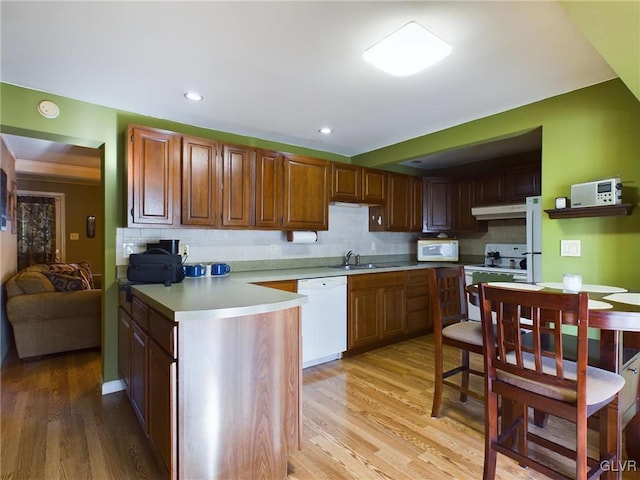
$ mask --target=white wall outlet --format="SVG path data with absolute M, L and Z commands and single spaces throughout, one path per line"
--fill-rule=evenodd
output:
M 75 233 L 74 231 L 74 233 L 70 233 L 70 240 L 79 240 L 79 233 Z
M 189 246 L 188 244 L 184 244 L 182 247 L 182 255 L 185 256 L 189 256 Z
M 123 256 L 127 257 L 133 253 L 134 249 L 134 244 L 132 243 L 123 243 L 122 246 Z
M 376 244 L 373 240 L 371 243 L 371 252 L 375 252 L 376 250 Z
M 561 240 L 561 256 L 565 256 L 580 257 L 581 255 L 581 240 Z

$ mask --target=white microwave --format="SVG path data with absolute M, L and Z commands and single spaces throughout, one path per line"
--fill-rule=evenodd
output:
M 447 262 L 457 262 L 459 259 L 459 249 L 458 240 L 452 239 L 437 239 L 419 239 L 417 243 L 417 260 L 420 261 Z

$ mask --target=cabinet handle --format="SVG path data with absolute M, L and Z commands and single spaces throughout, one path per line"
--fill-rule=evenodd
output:
M 639 374 L 638 373 L 638 368 L 632 367 L 630 367 L 629 370 L 635 375 Z

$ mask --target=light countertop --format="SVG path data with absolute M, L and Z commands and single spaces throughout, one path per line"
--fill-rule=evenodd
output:
M 388 265 L 373 269 L 347 270 L 323 266 L 313 267 L 236 272 L 224 277 L 205 277 L 193 278 L 187 277 L 181 282 L 167 287 L 162 284 L 133 285 L 132 289 L 147 303 L 158 312 L 175 321 L 226 318 L 271 312 L 300 306 L 307 302 L 306 296 L 255 285 L 251 282 L 261 282 L 304 279 L 346 275 L 351 275 L 431 268 L 446 265 L 442 263 L 393 262 Z

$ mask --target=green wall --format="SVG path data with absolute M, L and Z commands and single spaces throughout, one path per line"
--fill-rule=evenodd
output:
M 542 209 L 553 209 L 555 196 L 570 196 L 570 185 L 607 177 L 620 176 L 624 183 L 623 202 L 637 204 L 640 178 L 640 103 L 619 79 L 593 86 L 407 141 L 354 157 L 353 163 L 374 167 L 405 160 L 431 153 L 448 150 L 515 135 L 542 126 Z M 612 284 L 640 290 L 640 209 L 636 208 L 631 216 L 551 220 L 543 213 L 543 273 L 545 281 L 559 281 L 563 272 L 581 273 L 584 283 Z M 560 257 L 560 239 L 576 239 L 582 241 L 582 257 Z
M 552 208 L 555 196 L 568 196 L 570 184 L 620 174 L 625 182 L 625 202 L 637 203 L 637 188 L 640 177 L 640 103 L 618 79 L 445 130 L 352 158 L 209 130 L 123 112 L 41 92 L 0 83 L 0 131 L 101 149 L 102 158 L 104 238 L 103 245 L 103 380 L 117 380 L 117 291 L 115 261 L 116 228 L 124 225 L 123 215 L 126 202 L 124 132 L 128 123 L 142 124 L 205 137 L 275 149 L 375 167 L 387 167 L 396 162 L 430 153 L 512 135 L 543 126 L 542 171 L 543 208 Z M 640 290 L 640 277 L 637 266 L 640 262 L 640 208 L 632 216 L 562 220 L 549 220 L 545 214 L 543 223 L 545 280 L 558 280 L 562 272 L 569 271 L 583 274 L 585 283 L 609 283 Z M 560 239 L 582 239 L 583 256 L 579 258 L 559 257 Z M 36 105 L 45 98 L 58 103 L 62 112 L 57 119 L 46 119 L 37 114 Z

